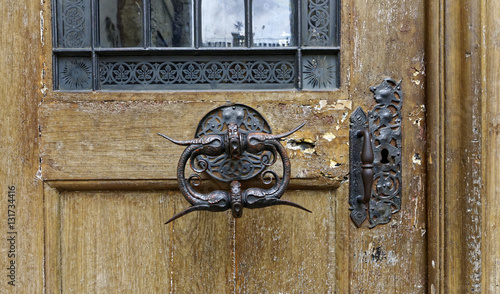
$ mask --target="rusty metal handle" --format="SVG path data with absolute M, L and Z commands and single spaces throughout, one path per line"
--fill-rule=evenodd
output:
M 361 155 L 362 171 L 361 171 L 364 189 L 364 193 L 363 197 L 359 197 L 358 201 L 362 203 L 368 204 L 371 197 L 371 193 L 372 189 L 374 172 L 373 169 L 374 154 L 372 146 L 371 137 L 368 129 L 364 129 L 357 132 L 357 137 L 364 137 Z

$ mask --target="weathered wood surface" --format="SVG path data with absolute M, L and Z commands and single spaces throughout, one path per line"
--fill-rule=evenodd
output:
M 347 267 L 345 251 L 341 250 L 346 241 L 346 226 L 334 215 L 341 193 L 318 191 L 289 191 L 283 197 L 314 210 L 314 215 L 289 207 L 277 206 L 259 210 L 245 210 L 242 218 L 235 221 L 229 211 L 220 213 L 196 212 L 179 219 L 168 225 L 163 224 L 165 220 L 188 205 L 178 192 L 153 191 L 149 192 L 118 191 L 100 192 L 57 192 L 47 186 L 46 198 L 52 209 L 45 214 L 49 233 L 46 238 L 49 261 L 47 291 L 69 293 L 93 292 L 202 293 L 247 293 L 312 291 L 317 293 L 340 291 L 339 283 L 346 281 Z
M 291 191 L 285 194 L 283 198 L 299 203 L 311 210 L 312 214 L 289 207 L 275 207 L 258 210 L 244 211 L 245 217 L 236 221 L 235 237 L 236 259 L 236 277 L 237 293 L 271 293 L 279 291 L 285 293 L 327 293 L 344 292 L 348 270 L 346 257 L 341 244 L 348 242 L 346 232 L 347 227 L 343 218 L 347 213 L 335 215 L 341 206 L 347 212 L 347 206 L 341 203 L 346 189 L 341 189 L 341 192 Z
M 172 205 L 159 205 L 164 202 L 172 202 L 173 198 L 163 193 L 141 193 L 127 192 L 115 193 L 111 192 L 93 193 L 85 193 L 67 192 L 60 195 L 60 236 L 61 250 L 60 257 L 61 287 L 63 293 L 76 293 L 91 292 L 96 293 L 113 292 L 118 293 L 123 292 L 136 293 L 148 288 L 148 292 L 170 292 L 172 271 L 168 267 L 172 259 L 171 244 L 171 236 L 163 222 L 172 211 Z
M 499 293 L 500 265 L 498 223 L 499 194 L 498 149 L 500 145 L 498 139 L 499 95 L 500 86 L 498 73 L 500 44 L 498 40 L 499 30 L 498 14 L 500 10 L 499 1 L 429 1 L 427 55 L 428 83 L 427 87 L 429 128 L 428 190 L 429 240 L 428 252 L 429 284 L 429 293 Z
M 43 258 L 44 254 L 43 239 L 43 208 L 42 183 L 37 173 L 39 167 L 38 146 L 37 106 L 41 98 L 41 62 L 40 1 L 2 1 L 0 8 L 0 173 L 0 216 L 1 220 L 0 233 L 1 237 L 0 248 L 0 293 L 43 293 Z M 8 285 L 11 263 L 15 261 L 15 286 Z M 15 202 L 9 203 L 8 195 L 9 187 L 15 186 Z M 15 215 L 15 223 L 11 230 L 8 226 L 8 214 Z M 9 213 L 8 204 L 15 204 L 15 208 Z M 15 242 L 7 241 L 11 236 L 15 236 Z M 15 235 L 7 232 L 18 232 Z
M 90 189 L 82 182 L 99 183 L 100 187 L 109 187 L 134 178 L 134 184 L 126 184 L 128 190 L 133 190 L 135 183 L 145 180 L 145 185 L 175 179 L 175 167 L 182 149 L 156 136 L 158 131 L 179 138 L 191 138 L 198 121 L 205 113 L 228 100 L 247 104 L 255 108 L 267 118 L 276 133 L 285 131 L 305 120 L 309 124 L 291 138 L 313 143 L 287 147 L 292 163 L 292 174 L 295 179 L 315 181 L 309 188 L 318 189 L 317 183 L 334 180 L 335 191 L 288 192 L 284 197 L 306 205 L 316 212 L 312 215 L 282 207 L 246 211 L 242 219 L 232 221 L 222 215 L 194 214 L 175 222 L 170 237 L 174 245 L 172 255 L 179 262 L 171 265 L 172 290 L 181 291 L 208 289 L 221 292 L 251 293 L 256 292 L 334 292 L 345 293 L 396 292 L 417 293 L 425 291 L 426 262 L 425 257 L 425 159 L 424 52 L 424 12 L 423 1 L 387 1 L 367 4 L 362 1 L 350 1 L 342 4 L 342 34 L 341 89 L 333 92 L 244 92 L 201 93 L 189 92 L 163 93 L 114 93 L 110 92 L 78 93 L 49 92 L 40 110 L 42 170 L 43 179 L 56 181 L 62 190 Z M 404 181 L 403 208 L 390 225 L 369 230 L 366 224 L 360 229 L 354 228 L 349 219 L 347 205 L 348 148 L 347 137 L 350 111 L 359 105 L 368 110 L 375 104 L 368 87 L 379 84 L 386 77 L 402 79 L 405 96 L 404 117 Z M 75 230 L 85 226 L 81 220 L 71 220 Z M 87 207 L 103 201 L 87 197 Z M 75 199 L 93 192 L 71 192 Z M 199 215 L 206 215 L 207 219 L 192 225 Z M 62 276 L 71 278 L 71 273 L 63 267 Z M 116 210 L 125 210 L 129 207 L 124 201 Z M 198 269 L 196 276 L 189 268 L 194 266 Z M 43 55 L 50 61 L 50 49 Z M 135 248 L 135 244 L 119 246 Z M 51 88 L 50 78 L 45 83 Z
M 41 135 L 42 176 L 44 180 L 132 179 L 175 179 L 177 162 L 185 147 L 178 146 L 157 135 L 161 133 L 184 140 L 193 138 L 198 123 L 206 113 L 225 103 L 193 102 L 189 103 L 185 102 L 171 103 L 167 101 L 146 102 L 142 101 L 116 102 L 104 102 L 77 102 L 73 103 L 45 102 L 41 107 Z M 268 121 L 276 134 L 288 131 L 305 121 L 307 125 L 284 141 L 288 153 L 293 162 L 292 177 L 297 178 L 324 178 L 339 182 L 348 174 L 348 114 L 351 109 L 351 100 L 342 100 L 329 103 L 325 99 L 301 103 L 260 102 L 246 101 L 250 106 L 254 106 Z
M 350 293 L 423 293 L 427 291 L 426 262 L 426 240 L 427 236 L 425 187 L 426 137 L 425 130 L 426 126 L 424 45 L 425 30 L 424 1 L 359 1 L 350 1 L 349 18 L 343 20 L 349 22 L 349 31 L 344 36 L 351 40 L 349 47 L 352 55 L 349 94 L 355 104 L 367 105 L 365 109 L 371 109 L 375 102 L 368 87 L 378 85 L 386 76 L 401 81 L 404 95 L 403 110 L 403 151 L 402 155 L 403 173 L 403 187 L 401 211 L 393 215 L 393 220 L 388 224 L 369 230 L 366 224 L 358 230 L 351 222 L 349 230 L 350 262 L 349 289 Z
M 482 268 L 482 290 L 486 293 L 500 293 L 500 220 L 499 216 L 500 208 L 500 95 L 500 21 L 500 1 L 482 1 L 481 12 L 481 22 L 485 29 L 481 43 L 484 49 L 481 54 L 482 76 L 481 82 L 482 94 L 482 151 L 484 155 L 482 163 L 483 167 L 482 174 L 484 186 L 483 194 L 486 198 L 482 205 L 482 211 L 483 229 L 481 246 L 484 253 Z
M 498 1 L 380 1 L 376 3 L 355 0 L 342 2 L 342 88 L 332 92 L 284 92 L 162 93 L 67 93 L 51 91 L 50 3 L 44 2 L 41 15 L 39 1 L 6 2 L 2 7 L 1 33 L 2 65 L 1 102 L 2 188 L 16 181 L 19 204 L 19 266 L 19 293 L 42 292 L 44 267 L 47 289 L 69 286 L 83 290 L 66 258 L 60 265 L 51 256 L 80 259 L 78 271 L 89 283 L 99 274 L 110 274 L 109 284 L 127 290 L 147 282 L 161 290 L 178 292 L 210 290 L 215 292 L 298 291 L 402 292 L 407 293 L 429 292 L 452 293 L 467 291 L 498 292 L 500 277 L 498 218 L 498 146 L 499 84 Z M 296 180 L 314 179 L 314 186 L 300 181 L 295 187 L 321 189 L 322 183 L 337 190 L 329 191 L 290 192 L 284 196 L 307 206 L 309 201 L 318 207 L 317 213 L 297 219 L 301 212 L 281 207 L 246 212 L 243 219 L 234 221 L 225 214 L 195 213 L 154 236 L 147 245 L 155 249 L 144 258 L 155 262 L 142 265 L 132 258 L 140 253 L 139 244 L 125 236 L 137 234 L 128 230 L 142 222 L 154 229 L 166 227 L 150 221 L 162 218 L 187 204 L 176 192 L 160 192 L 161 184 L 173 180 L 177 158 L 182 150 L 165 141 L 154 141 L 155 133 L 168 131 L 167 123 L 179 130 L 168 135 L 190 138 L 201 115 L 227 100 L 249 104 L 263 113 L 277 132 L 284 131 L 306 119 L 311 127 L 292 137 L 314 141 L 314 150 L 289 148 Z M 359 105 L 369 109 L 374 103 L 368 89 L 386 77 L 402 79 L 405 96 L 404 119 L 404 181 L 403 208 L 389 225 L 370 230 L 354 228 L 348 219 L 346 186 L 348 114 Z M 93 273 L 83 265 L 102 262 L 75 252 L 66 241 L 93 237 L 92 243 L 107 252 L 117 264 L 101 263 Z M 38 130 L 36 108 L 43 96 L 40 119 L 42 163 L 41 175 L 48 180 L 59 180 L 60 191 L 46 186 L 45 193 L 46 263 L 43 267 L 42 190 L 38 178 Z M 132 276 L 124 270 L 135 267 L 159 276 L 146 275 L 119 286 L 119 277 Z M 115 240 L 97 240 L 94 235 L 78 235 L 93 228 L 84 221 L 96 223 L 101 233 L 116 236 Z M 88 184 L 97 183 L 105 190 L 122 189 L 133 192 L 60 192 L 81 188 L 92 191 Z M 432 135 L 430 142 L 431 158 L 425 155 L 426 110 Z M 424 198 L 426 162 L 429 166 L 429 202 Z M 113 225 L 90 208 L 98 208 L 112 215 Z M 164 212 L 147 210 L 161 202 L 165 201 Z M 168 257 L 154 255 L 159 249 L 176 253 Z M 0 264 L 6 261 L 5 247 L 1 247 Z M 306 246 L 315 264 L 302 254 Z M 40 23 L 45 46 L 41 55 Z M 425 87 L 430 108 L 425 109 L 424 92 Z M 426 31 L 426 63 L 424 68 L 424 36 Z M 160 272 L 160 266 L 172 267 L 172 271 Z M 428 258 L 428 285 L 426 281 L 426 254 Z M 200 228 L 192 226 L 193 220 L 203 224 Z M 424 217 L 428 203 L 429 223 Z M 61 228 L 54 214 L 60 214 Z M 57 253 L 57 245 L 65 250 Z M 189 270 L 194 265 L 199 272 Z M 147 192 L 149 186 L 157 191 Z
M 1 286 L 0 292 L 42 293 L 45 279 L 46 293 L 57 292 L 63 287 L 99 289 L 117 285 L 115 289 L 134 289 L 146 282 L 160 290 L 180 292 L 207 289 L 223 292 L 238 291 L 308 291 L 307 287 L 341 293 L 404 292 L 456 293 L 476 290 L 497 293 L 500 279 L 499 187 L 498 125 L 500 110 L 498 18 L 499 1 L 390 1 L 369 2 L 358 0 L 342 1 L 341 90 L 331 92 L 244 92 L 203 93 L 187 92 L 165 93 L 68 93 L 52 91 L 50 1 L 8 1 L 0 7 L 0 70 L 2 74 L 0 108 L 0 180 L 3 193 L 8 185 L 16 185 L 18 241 L 16 262 L 19 266 L 14 289 Z M 138 140 L 146 138 L 147 146 L 161 150 L 167 143 L 152 143 L 153 127 L 145 138 L 131 123 L 141 121 L 130 112 L 122 118 L 112 110 L 128 105 L 145 106 L 151 112 L 156 101 L 165 106 L 157 114 L 169 113 L 167 102 L 183 101 L 181 109 L 193 127 L 205 112 L 227 100 L 248 103 L 264 113 L 276 131 L 291 127 L 281 116 L 281 112 L 297 122 L 311 114 L 316 120 L 312 133 L 301 133 L 302 137 L 316 140 L 323 162 L 301 150 L 292 150 L 292 164 L 303 168 L 293 175 L 307 182 L 307 175 L 315 177 L 315 190 L 322 177 L 336 182 L 337 191 L 295 192 L 284 195 L 308 207 L 308 202 L 326 205 L 331 212 L 319 206 L 317 214 L 298 220 L 298 211 L 282 207 L 246 212 L 247 222 L 233 221 L 224 214 L 197 213 L 170 226 L 160 225 L 164 218 L 187 203 L 175 192 L 159 192 L 160 185 L 172 178 L 167 169 L 169 146 L 158 162 L 152 151 L 138 145 Z M 342 181 L 348 160 L 337 158 L 347 150 L 344 145 L 347 121 L 336 130 L 335 125 L 359 105 L 369 108 L 374 104 L 368 89 L 385 77 L 402 78 L 405 96 L 404 122 L 404 183 L 403 209 L 390 225 L 371 230 L 354 228 L 348 219 L 346 183 Z M 140 248 L 137 233 L 141 221 L 158 232 L 151 233 L 145 258 L 152 263 L 139 263 Z M 37 108 L 43 98 L 40 125 L 42 139 L 42 169 L 39 175 Z M 117 170 L 97 166 L 101 173 L 92 174 L 90 165 L 106 157 L 116 161 Z M 127 270 L 134 267 L 144 269 L 147 274 L 120 285 L 118 278 L 133 276 Z M 289 256 L 281 249 L 300 254 L 304 246 L 310 247 L 317 263 L 309 263 L 308 257 Z M 267 273 L 284 273 L 287 267 L 299 283 L 294 287 L 283 275 L 260 278 Z M 90 191 L 92 182 L 105 190 L 125 189 L 130 192 L 74 192 L 80 188 Z M 137 110 L 145 118 L 156 122 L 157 131 L 165 131 L 165 121 Z M 112 153 L 106 153 L 89 144 L 103 144 L 123 156 L 123 163 Z M 429 120 L 429 157 L 425 156 L 425 114 Z M 43 193 L 40 175 L 47 179 L 58 180 L 57 189 L 46 185 Z M 0 246 L 0 266 L 4 269 L 8 261 L 6 246 Z M 92 124 L 108 123 L 94 129 L 111 139 L 95 138 Z M 322 141 L 321 136 L 332 130 L 338 141 Z M 97 240 L 95 227 L 114 238 Z M 341 101 L 353 101 L 348 110 L 335 109 Z M 428 167 L 428 202 L 424 196 L 426 163 Z M 70 111 L 71 107 L 95 109 L 85 114 Z M 197 102 L 196 113 L 189 114 L 188 102 Z M 180 132 L 191 138 L 193 129 L 183 127 Z M 320 234 L 325 234 L 323 248 L 315 242 Z M 329 170 L 331 160 L 342 163 L 341 167 Z M 425 254 L 428 258 L 428 284 L 425 280 Z M 130 159 L 137 153 L 146 154 L 146 159 Z M 106 116 L 117 120 L 122 126 L 111 125 Z M 423 51 L 424 29 L 426 33 L 425 68 Z M 94 246 L 76 242 L 87 237 Z M 189 267 L 202 270 L 202 278 L 190 284 L 200 274 Z M 286 241 L 284 245 L 271 242 L 272 237 Z M 108 274 L 107 286 L 97 278 Z M 100 249 L 94 256 L 84 254 L 83 249 L 94 252 Z M 424 106 L 424 87 L 427 95 L 427 114 Z M 249 253 L 260 251 L 267 260 Z M 200 220 L 201 227 L 191 226 L 193 220 Z M 111 214 L 108 219 L 94 210 Z M 0 209 L 6 211 L 6 202 L 1 202 Z M 105 252 L 112 256 L 97 260 Z M 93 272 L 82 265 L 96 266 Z M 82 119 L 79 133 L 76 119 Z M 148 184 L 156 190 L 148 193 Z M 428 209 L 428 223 L 423 214 Z M 76 274 L 69 271 L 77 265 Z M 75 164 L 90 159 L 88 164 Z M 215 269 L 213 262 L 223 265 Z

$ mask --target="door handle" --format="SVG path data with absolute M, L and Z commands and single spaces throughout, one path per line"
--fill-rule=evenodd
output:
M 201 120 L 197 128 L 195 138 L 191 140 L 180 141 L 159 133 L 159 135 L 178 145 L 187 146 L 180 158 L 177 168 L 177 178 L 181 192 L 191 206 L 176 214 L 165 223 L 167 223 L 196 210 L 223 211 L 231 209 L 233 217 L 237 218 L 241 217 L 245 207 L 251 209 L 277 205 L 288 205 L 310 212 L 311 211 L 293 202 L 280 199 L 287 189 L 290 179 L 291 164 L 285 149 L 281 144 L 279 140 L 292 134 L 304 126 L 305 122 L 288 132 L 276 135 L 272 134 L 271 128 L 262 115 L 252 108 L 241 104 L 231 104 L 214 109 L 206 114 Z M 216 180 L 230 183 L 229 191 L 217 190 L 207 193 L 199 192 L 196 188 L 202 181 L 202 173 Z M 273 185 L 269 188 L 253 187 L 243 190 L 241 185 L 243 181 L 251 179 L 259 175 L 264 185 Z M 276 162 L 278 155 L 282 162 L 282 177 L 280 178 L 275 171 L 268 169 Z M 195 173 L 186 180 L 185 173 L 185 167 L 188 162 Z
M 366 114 L 360 106 L 351 114 L 350 123 L 350 185 L 349 200 L 352 220 L 358 228 L 368 217 L 371 228 L 390 222 L 392 214 L 399 211 L 401 206 L 402 178 L 401 164 L 402 144 L 401 111 L 403 104 L 403 94 L 401 88 L 401 83 L 391 79 L 385 79 L 382 83 L 369 89 L 374 95 L 376 103 L 372 110 Z
M 374 176 L 373 167 L 373 163 L 374 157 L 370 133 L 368 129 L 367 129 L 357 131 L 357 137 L 363 137 L 363 143 L 362 147 L 361 158 L 362 168 L 361 173 L 363 184 L 363 196 L 358 198 L 357 201 L 368 205 L 370 199 L 371 193 L 371 189 L 373 182 L 373 174 Z

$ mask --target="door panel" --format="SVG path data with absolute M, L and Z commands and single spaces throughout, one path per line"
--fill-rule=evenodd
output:
M 47 216 L 49 233 L 46 241 L 50 246 L 49 250 L 59 258 L 54 258 L 48 274 L 53 278 L 60 274 L 60 279 L 47 286 L 51 291 L 69 293 L 73 292 L 118 293 L 137 293 L 145 290 L 161 293 L 173 291 L 182 293 L 211 292 L 229 292 L 233 287 L 231 281 L 233 264 L 232 257 L 233 245 L 232 221 L 229 215 L 204 213 L 193 214 L 171 226 L 164 226 L 164 221 L 174 213 L 176 208 L 180 209 L 185 206 L 185 201 L 179 192 L 157 191 L 90 191 L 84 192 L 70 191 L 56 192 L 54 188 L 46 187 L 46 198 L 52 197 L 52 211 Z
M 298 190 L 286 192 L 286 199 L 304 205 L 314 213 L 298 212 L 293 208 L 253 210 L 247 211 L 241 220 L 236 220 L 235 240 L 236 260 L 236 281 L 238 291 L 242 293 L 258 293 L 262 291 L 272 293 L 285 292 L 334 293 L 343 291 L 347 271 L 346 256 L 342 240 L 346 240 L 346 227 L 341 218 L 348 213 L 337 215 L 334 211 L 340 211 L 339 206 L 347 212 L 346 206 L 342 204 L 343 188 L 336 191 L 314 191 Z
M 362 104 L 365 110 L 372 109 L 374 101 L 368 87 L 376 85 L 375 80 L 385 76 L 401 80 L 404 97 L 402 113 L 402 166 L 403 185 L 401 211 L 393 215 L 390 223 L 370 230 L 357 229 L 351 224 L 349 232 L 350 293 L 426 293 L 426 247 L 427 233 L 425 189 L 426 133 L 425 83 L 424 42 L 425 34 L 424 1 L 372 1 L 356 0 L 349 2 L 350 46 L 352 55 L 349 93 L 354 96 L 353 105 Z
M 160 132 L 180 140 L 193 139 L 199 120 L 210 110 L 224 104 L 224 102 L 184 102 L 172 103 L 168 101 L 148 102 L 141 101 L 113 102 L 98 101 L 94 102 L 74 102 L 70 103 L 48 102 L 41 105 L 42 151 L 42 169 L 47 180 L 129 179 L 176 179 L 176 166 L 183 149 L 156 134 Z M 247 101 L 243 95 L 231 95 L 232 98 L 246 103 L 264 115 L 270 123 L 274 133 L 284 133 L 306 121 L 307 126 L 291 136 L 284 142 L 294 163 L 291 174 L 295 178 L 326 178 L 332 181 L 341 181 L 347 172 L 348 134 L 347 116 L 352 107 L 351 100 L 340 100 L 329 102 L 324 94 L 313 100 L 309 99 L 301 104 L 288 100 L 279 100 L 281 95 L 271 94 L 260 94 L 276 97 L 276 102 Z M 305 100 L 300 95 L 294 94 L 298 100 Z
M 48 287 L 53 290 L 61 288 L 63 293 L 79 292 L 127 292 L 134 293 L 147 289 L 154 292 L 209 293 L 231 292 L 235 288 L 246 293 L 255 293 L 265 289 L 270 292 L 279 291 L 292 292 L 298 289 L 305 289 L 315 292 L 326 292 L 339 289 L 339 272 L 346 272 L 345 253 L 336 240 L 345 236 L 345 226 L 338 225 L 334 214 L 340 193 L 325 191 L 289 191 L 287 199 L 308 207 L 314 212 L 313 216 L 284 206 L 280 209 L 248 210 L 241 219 L 234 220 L 230 214 L 203 212 L 188 215 L 167 226 L 163 224 L 164 220 L 187 205 L 179 192 L 157 191 L 57 191 L 46 184 L 46 198 L 52 209 L 46 213 L 48 234 L 46 241 L 49 250 L 59 258 L 52 258 L 49 274 L 53 279 L 59 272 L 61 278 Z M 269 281 L 269 276 L 281 277 Z
M 424 52 L 424 2 L 420 0 L 370 2 L 353 0 L 342 2 L 340 88 L 334 91 L 118 92 L 97 91 L 89 93 L 52 91 L 52 66 L 45 67 L 44 85 L 47 89 L 39 109 L 41 162 L 41 173 L 45 182 L 46 282 L 48 292 L 93 291 L 149 291 L 183 293 L 254 293 L 259 292 L 362 293 L 385 292 L 423 293 L 426 288 L 425 153 Z M 291 200 L 312 210 L 312 214 L 282 206 L 253 210 L 245 210 L 241 219 L 234 220 L 229 212 L 217 213 L 195 212 L 164 226 L 165 220 L 189 205 L 177 191 L 176 166 L 183 149 L 155 135 L 160 132 L 177 139 L 191 139 L 199 121 L 206 113 L 228 101 L 246 104 L 263 114 L 276 134 L 285 132 L 305 121 L 306 126 L 282 142 L 291 160 L 291 184 L 283 199 Z M 349 160 L 348 149 L 349 115 L 358 105 L 369 111 L 375 103 L 368 87 L 378 85 L 386 76 L 403 81 L 403 181 L 402 208 L 389 224 L 369 229 L 367 222 L 358 230 L 349 219 L 348 200 Z M 51 65 L 52 48 L 45 44 L 43 60 Z M 50 20 L 50 4 L 46 2 L 44 14 L 46 20 Z M 225 187 L 212 182 L 212 187 Z M 49 31 L 43 37 L 52 38 Z
M 174 202 L 173 197 L 167 197 L 166 193 L 108 192 L 63 192 L 60 196 L 61 255 L 62 289 L 64 293 L 101 292 L 137 292 L 147 286 L 152 292 L 170 288 L 171 273 L 169 269 L 171 252 L 170 247 L 171 234 L 161 225 L 161 219 L 170 212 L 166 209 L 172 205 L 163 206 L 158 204 L 167 201 Z M 135 281 L 132 283 L 126 283 L 122 281 Z
M 4 193 L 11 184 L 16 186 L 16 266 L 16 287 L 0 286 L 1 293 L 60 293 L 63 277 L 81 290 L 85 284 L 89 293 L 96 287 L 96 280 L 86 279 L 77 281 L 69 270 L 69 261 L 78 259 L 74 248 L 96 249 L 75 239 L 70 242 L 68 228 L 72 233 L 87 231 L 92 242 L 111 245 L 109 235 L 99 239 L 83 220 L 88 220 L 117 239 L 113 246 L 125 249 L 123 263 L 101 264 L 94 257 L 95 273 L 83 268 L 76 270 L 91 277 L 106 274 L 112 277 L 133 275 L 122 271 L 134 265 L 141 269 L 154 269 L 156 277 L 133 277 L 115 289 L 130 289 L 148 279 L 154 289 L 176 292 L 204 289 L 219 289 L 223 292 L 249 292 L 257 287 L 260 292 L 309 292 L 304 287 L 342 293 L 421 293 L 456 292 L 481 289 L 494 292 L 499 285 L 498 212 L 498 114 L 498 1 L 342 0 L 340 89 L 329 92 L 290 91 L 222 92 L 65 92 L 53 90 L 52 79 L 51 1 L 6 0 L 0 8 L 1 67 L 0 100 L 0 178 Z M 325 233 L 333 228 L 331 223 L 321 228 L 315 214 L 328 215 L 320 208 L 300 218 L 282 207 L 261 210 L 245 212 L 248 221 L 240 227 L 226 214 L 197 213 L 168 226 L 161 225 L 164 219 L 185 206 L 186 202 L 178 193 L 173 172 L 177 155 L 182 151 L 164 142 L 157 143 L 155 152 L 138 143 L 142 135 L 115 114 L 102 112 L 93 123 L 114 126 L 110 131 L 89 127 L 89 120 L 77 112 L 58 112 L 86 103 L 95 109 L 114 103 L 136 101 L 175 105 L 191 123 L 170 134 L 190 137 L 199 116 L 228 100 L 250 104 L 260 109 L 270 102 L 265 114 L 275 130 L 288 130 L 276 105 L 283 103 L 295 109 L 314 109 L 311 115 L 296 117 L 297 122 L 315 115 L 323 99 L 330 105 L 349 100 L 346 118 L 358 105 L 370 110 L 374 103 L 368 88 L 386 77 L 403 80 L 405 103 L 403 110 L 403 182 L 402 209 L 389 224 L 369 230 L 365 223 L 359 230 L 350 222 L 347 207 L 348 161 L 344 158 L 337 170 L 328 168 L 343 152 L 342 142 L 338 141 L 319 151 L 332 157 L 322 161 L 299 147 L 291 150 L 293 179 L 290 191 L 283 196 L 308 206 L 298 189 L 316 203 L 330 203 L 336 229 L 323 246 L 302 241 L 313 249 L 317 264 L 301 268 L 295 257 L 277 249 L 283 247 L 294 252 L 303 245 L 296 234 L 314 224 L 313 232 Z M 158 230 L 145 252 L 139 252 L 139 242 L 126 239 L 120 230 L 140 227 L 117 217 L 128 215 L 131 219 L 141 220 Z M 224 260 L 231 259 L 230 273 L 224 285 L 213 274 L 204 272 L 202 278 L 194 279 L 192 268 L 208 268 L 208 260 Z M 182 238 L 183 250 L 169 256 L 160 256 L 150 264 L 139 264 L 140 253 L 151 261 L 155 252 L 172 253 L 158 238 L 172 243 Z M 87 208 L 106 204 L 105 194 L 114 200 L 112 223 Z M 265 257 L 279 256 L 274 262 L 280 275 L 273 275 L 270 265 L 248 252 L 261 251 Z M 204 266 L 198 264 L 189 245 L 194 243 L 203 248 Z M 5 272 L 9 263 L 7 242 L 0 249 L 0 263 Z M 226 243 L 228 231 L 232 239 L 228 256 L 210 245 Z M 309 279 L 315 265 L 328 271 L 328 281 L 320 271 L 321 281 Z M 337 121 L 328 129 L 329 109 L 325 111 L 324 129 L 336 136 Z M 205 224 L 210 219 L 222 234 L 211 237 Z M 277 236 L 293 245 L 270 241 L 274 234 L 265 230 L 268 225 L 278 232 Z M 155 126 L 161 132 L 178 123 L 164 119 Z M 426 115 L 429 120 L 429 152 L 426 156 Z M 201 113 L 190 115 L 190 102 L 207 106 L 195 108 Z M 308 135 L 307 127 L 295 139 L 318 139 Z M 155 129 L 149 127 L 151 133 L 145 143 L 152 145 Z M 340 128 L 348 128 L 342 112 Z M 103 137 L 93 136 L 96 132 L 116 140 L 112 142 Z M 101 163 L 108 157 L 114 159 L 113 165 Z M 160 216 L 159 198 L 166 203 Z M 0 207 L 7 212 L 8 201 L 2 201 Z M 285 276 L 289 265 L 295 276 Z M 312 132 L 320 137 L 326 134 L 318 129 Z M 132 205 L 133 199 L 139 199 L 144 205 Z M 263 245 L 249 237 L 257 234 Z M 130 140 L 123 139 L 129 131 L 134 133 Z M 63 237 L 61 228 L 63 217 L 66 223 Z M 264 267 L 267 277 L 260 272 L 258 266 Z M 302 281 L 294 287 L 290 279 Z M 170 266 L 177 268 L 174 274 L 169 273 Z M 308 238 L 316 240 L 310 232 L 305 232 Z M 204 219 L 192 226 L 193 220 Z M 427 270 L 428 280 L 422 278 Z

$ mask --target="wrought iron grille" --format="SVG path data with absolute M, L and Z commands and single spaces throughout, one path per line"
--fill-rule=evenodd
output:
M 339 0 L 129 0 L 53 0 L 53 40 L 54 86 L 56 90 L 73 91 L 114 90 L 245 90 L 270 89 L 329 90 L 337 88 L 339 83 Z M 274 38 L 265 34 L 267 27 L 275 25 L 274 32 L 284 31 Z M 210 14 L 210 3 L 220 10 L 215 14 Z M 228 32 L 224 35 L 217 35 L 219 25 Z M 269 20 L 274 14 L 276 19 Z

